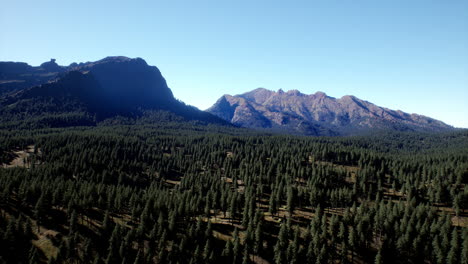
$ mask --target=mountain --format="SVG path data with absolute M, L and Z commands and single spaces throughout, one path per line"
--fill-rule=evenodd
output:
M 48 62 L 46 62 L 37 67 L 31 66 L 23 62 L 0 62 L 0 95 L 5 94 L 44 83 L 49 81 L 55 79 L 58 74 L 66 71 L 68 67 L 60 66 L 56 63 L 55 59 L 52 59 Z
M 164 111 L 188 120 L 196 120 L 210 123 L 227 124 L 224 120 L 185 104 L 175 99 L 163 76 L 157 67 L 148 65 L 143 59 L 139 58 L 134 59 L 125 57 L 108 57 L 98 61 L 60 66 L 53 60 L 35 68 L 24 63 L 6 62 L 0 63 L 0 81 L 4 84 L 0 99 L 1 121 L 17 123 L 22 120 L 29 119 L 46 119 L 48 123 L 56 119 L 53 126 L 82 125 L 95 124 L 108 118 L 119 116 L 132 117 L 140 117 L 148 111 Z
M 276 92 L 261 88 L 236 96 L 226 95 L 222 96 L 207 112 L 211 113 L 229 122 L 243 127 L 269 129 L 307 135 L 325 135 L 329 136 L 342 135 L 353 135 L 384 130 L 409 131 L 448 131 L 454 128 L 440 121 L 420 115 L 406 113 L 399 110 L 393 110 L 377 106 L 354 96 L 344 96 L 338 99 L 328 96 L 323 92 L 307 95 L 295 90 L 285 92 L 281 90 Z

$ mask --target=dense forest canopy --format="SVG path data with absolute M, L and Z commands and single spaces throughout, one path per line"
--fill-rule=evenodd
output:
M 0 263 L 288 263 L 468 263 L 468 132 L 462 131 L 438 134 L 410 133 L 384 133 L 377 135 L 335 138 L 290 136 L 259 132 L 226 126 L 207 125 L 196 121 L 186 122 L 164 112 L 153 112 L 138 119 L 115 117 L 93 125 L 50 128 L 46 125 L 29 129 L 3 123 L 0 134 Z M 81 116 L 68 118 L 85 120 Z

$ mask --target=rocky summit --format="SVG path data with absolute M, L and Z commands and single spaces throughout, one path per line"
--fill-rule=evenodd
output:
M 452 130 L 453 127 L 432 118 L 416 114 L 410 114 L 397 110 L 393 110 L 379 106 L 353 96 L 347 95 L 338 99 L 328 96 L 321 91 L 314 94 L 304 94 L 295 89 L 285 92 L 281 89 L 276 92 L 262 88 L 259 88 L 243 94 L 233 96 L 229 95 L 224 95 L 207 111 L 225 120 L 242 127 L 267 129 L 306 135 L 323 135 L 327 136 L 346 135 L 356 135 L 385 130 L 404 131 L 418 131 L 435 132 Z

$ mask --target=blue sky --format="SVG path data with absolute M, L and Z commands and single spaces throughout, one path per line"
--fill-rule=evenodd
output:
M 0 0 L 0 61 L 24 61 L 35 66 L 54 57 L 60 65 L 67 65 L 73 62 L 93 61 L 108 56 L 121 55 L 131 57 L 140 57 L 160 69 L 176 97 L 202 109 L 209 108 L 222 94 L 239 94 L 260 87 L 276 90 L 297 89 L 304 93 L 324 92 L 333 97 L 339 97 L 350 94 L 384 107 L 430 116 L 455 126 L 468 128 L 468 0 L 421 0 L 364 1 L 358 0 L 258 1 L 177 1 L 74 1 Z

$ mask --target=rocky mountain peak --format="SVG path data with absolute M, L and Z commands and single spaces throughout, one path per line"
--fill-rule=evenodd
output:
M 286 93 L 287 95 L 292 96 L 304 96 L 306 95 L 302 93 L 298 90 L 294 89 L 292 90 L 288 90 Z
M 323 98 L 327 97 L 327 94 L 323 92 L 319 91 L 314 94 L 312 96 L 316 98 Z
M 59 66 L 56 62 L 56 59 L 51 59 L 49 62 L 45 62 L 40 65 L 40 67 L 47 71 L 52 72 L 58 72 L 63 70 L 63 67 Z
M 276 92 L 261 88 L 240 95 L 232 96 L 227 96 L 228 100 L 219 101 L 207 111 L 237 125 L 246 127 L 271 129 L 309 135 L 353 135 L 378 130 L 395 130 L 404 131 L 408 130 L 421 131 L 442 131 L 454 129 L 442 122 L 425 116 L 410 114 L 377 106 L 371 103 L 350 95 L 344 96 L 338 99 L 331 97 L 320 91 L 314 94 L 306 95 L 297 90 L 291 90 L 284 92 L 281 88 Z

